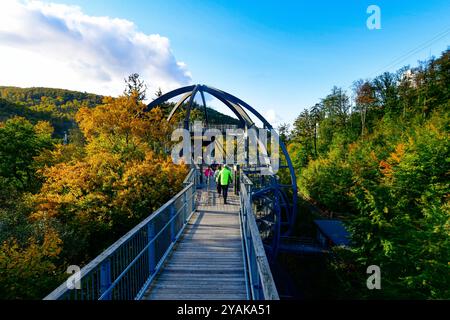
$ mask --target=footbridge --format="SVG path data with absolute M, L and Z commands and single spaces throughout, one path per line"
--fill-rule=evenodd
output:
M 252 209 L 249 194 L 251 187 L 245 175 L 240 175 L 240 195 L 235 195 L 233 188 L 226 205 L 216 192 L 214 183 L 200 184 L 200 173 L 198 169 L 192 169 L 185 181 L 184 189 L 88 264 L 82 268 L 79 275 L 74 275 L 45 298 L 47 300 L 168 300 L 211 299 L 216 300 L 279 299 L 264 247 Z
M 273 170 L 275 164 L 261 161 L 250 163 L 250 153 L 246 152 L 243 162 L 226 163 L 233 168 L 234 183 L 231 188 L 227 205 L 217 192 L 213 179 L 208 180 L 204 177 L 202 167 L 209 164 L 203 159 L 191 162 L 191 169 L 184 182 L 184 188 L 166 203 L 131 230 L 48 295 L 46 300 L 139 300 L 214 299 L 265 300 L 280 299 L 269 265 L 283 246 L 283 239 L 289 238 L 295 223 L 297 200 L 297 184 L 291 161 L 283 142 L 279 140 L 280 156 L 276 163 L 277 171 Z M 192 132 L 191 112 L 195 107 L 194 98 L 198 94 L 202 101 L 206 126 L 215 127 L 208 122 L 205 94 L 210 95 L 225 104 L 236 115 L 242 135 L 240 140 L 244 147 L 249 145 L 249 130 L 258 127 L 254 119 L 262 123 L 258 129 L 266 130 L 268 135 L 276 135 L 271 126 L 257 111 L 241 100 L 223 91 L 203 85 L 193 85 L 174 90 L 158 98 L 148 105 L 146 111 L 156 107 L 169 108 L 167 121 L 171 121 L 178 110 L 184 113 L 183 127 Z M 203 150 L 213 143 L 217 149 L 227 149 L 216 139 L 211 139 L 209 143 L 202 145 Z M 263 144 L 265 137 L 258 136 L 258 146 Z M 168 101 L 178 96 L 182 97 L 177 103 Z M 222 131 L 230 128 L 220 123 Z

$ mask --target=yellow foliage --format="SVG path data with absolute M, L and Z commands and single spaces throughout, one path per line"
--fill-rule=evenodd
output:
M 137 151 L 142 154 L 151 149 L 161 151 L 171 143 L 170 136 L 173 128 L 165 119 L 164 114 L 160 108 L 153 109 L 149 112 L 143 112 L 146 106 L 132 97 L 120 97 L 118 98 L 105 98 L 102 104 L 93 109 L 85 108 L 81 108 L 76 115 L 76 119 L 79 124 L 81 130 L 89 143 L 88 153 L 95 153 L 97 149 L 104 149 L 115 152 L 129 153 L 129 151 Z
M 43 134 L 52 135 L 54 131 L 54 129 L 50 122 L 46 121 L 38 121 L 36 125 L 34 126 L 34 130 L 38 135 Z
M 402 143 L 400 143 L 396 146 L 395 151 L 396 152 L 391 153 L 390 158 L 392 160 L 397 163 L 400 163 L 403 156 L 405 152 L 405 145 Z
M 115 180 L 119 179 L 119 174 L 118 172 L 123 165 L 120 160 L 118 155 L 103 152 L 99 152 L 95 156 L 87 157 L 84 161 L 80 161 L 73 164 L 61 163 L 42 171 L 46 180 L 39 194 L 35 197 L 38 204 L 37 209 L 30 217 L 37 219 L 54 217 L 58 215 L 62 207 L 76 207 L 78 202 L 88 200 L 97 206 L 86 207 L 83 211 L 75 209 L 77 217 L 83 220 L 95 219 L 90 214 L 97 215 L 102 209 L 100 203 L 104 204 L 110 202 L 107 198 L 101 191 L 101 187 L 111 186 Z
M 58 144 L 54 149 L 45 151 L 37 156 L 34 163 L 43 179 L 43 183 L 39 193 L 30 195 L 33 210 L 28 217 L 34 225 L 57 225 L 65 242 L 65 247 L 55 230 L 47 230 L 40 240 L 32 237 L 26 246 L 21 246 L 16 240 L 11 239 L 1 244 L 0 261 L 0 276 L 5 277 L 25 279 L 37 277 L 41 274 L 55 272 L 56 267 L 52 258 L 57 258 L 62 250 L 66 250 L 64 257 L 72 255 L 80 261 L 94 256 L 102 248 L 110 244 L 117 235 L 136 224 L 163 204 L 181 189 L 182 183 L 188 172 L 188 166 L 173 164 L 171 157 L 161 154 L 161 149 L 169 146 L 172 127 L 165 119 L 162 109 L 156 108 L 147 113 L 143 112 L 145 105 L 127 97 L 112 98 L 108 97 L 103 100 L 103 104 L 94 108 L 80 108 L 75 117 L 88 144 L 84 147 Z M 35 127 L 36 132 L 43 134 L 50 134 L 48 123 L 40 122 Z M 81 248 L 74 248 L 72 242 L 79 239 L 84 241 Z M 59 261 L 57 265 L 62 265 L 64 261 Z M 22 287 L 28 287 L 25 283 Z
M 61 252 L 61 248 L 62 242 L 56 231 L 50 229 L 46 230 L 42 240 L 40 241 L 33 237 L 30 238 L 26 246 L 22 246 L 14 239 L 10 239 L 2 243 L 0 247 L 0 286 L 5 291 L 2 296 L 15 299 L 19 296 L 27 296 L 27 294 L 32 297 L 46 285 L 47 279 L 55 279 L 54 275 L 57 268 L 53 261 Z M 27 288 L 27 292 L 23 294 L 23 288 Z
M 153 152 L 147 152 L 143 161 L 134 161 L 127 163 L 122 178 L 113 185 L 118 191 L 117 195 L 113 200 L 113 206 L 120 208 L 129 215 L 127 217 L 133 217 L 136 213 L 136 207 L 140 207 L 142 203 L 148 203 L 147 208 L 147 214 L 156 209 L 171 196 L 178 192 L 187 173 L 187 165 L 174 165 L 169 156 L 164 159 L 155 156 Z
M 391 178 L 393 173 L 394 167 L 398 165 L 402 160 L 403 157 L 405 153 L 405 145 L 404 143 L 400 143 L 395 146 L 395 151 L 391 153 L 389 157 L 385 160 L 381 160 L 379 164 L 379 167 L 382 174 L 386 177 Z
M 44 149 L 39 155 L 34 158 L 35 165 L 38 173 L 42 174 L 46 167 L 50 167 L 62 162 L 69 163 L 82 159 L 84 151 L 82 148 L 73 144 L 69 144 L 65 145 L 61 144 L 56 144 L 53 149 Z
M 378 158 L 373 150 L 370 152 L 370 156 L 372 160 L 377 161 L 378 161 Z

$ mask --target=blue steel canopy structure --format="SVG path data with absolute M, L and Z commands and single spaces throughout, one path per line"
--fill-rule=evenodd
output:
M 276 256 L 280 242 L 280 238 L 291 234 L 295 222 L 297 207 L 297 186 L 295 172 L 285 145 L 279 138 L 279 147 L 286 162 L 279 165 L 280 170 L 288 169 L 289 183 L 280 183 L 280 177 L 276 175 L 268 176 L 261 175 L 261 168 L 248 166 L 240 167 L 251 180 L 253 176 L 252 200 L 255 204 L 255 208 L 261 208 L 257 211 L 258 224 L 270 256 Z M 200 94 L 202 100 L 206 123 L 208 126 L 208 119 L 205 92 L 216 98 L 228 107 L 236 116 L 239 121 L 239 128 L 245 129 L 245 137 L 249 129 L 258 129 L 249 114 L 253 115 L 263 124 L 263 128 L 273 134 L 273 127 L 261 114 L 248 104 L 235 96 L 221 90 L 205 85 L 198 84 L 179 88 L 162 95 L 147 105 L 144 111 L 149 111 L 153 108 L 164 105 L 173 107 L 166 121 L 170 121 L 178 110 L 185 108 L 184 128 L 190 130 L 191 111 L 194 106 L 195 95 Z M 182 96 L 174 105 L 166 103 L 177 96 Z

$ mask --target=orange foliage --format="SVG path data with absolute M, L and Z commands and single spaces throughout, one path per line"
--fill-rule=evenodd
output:
M 180 190 L 189 168 L 185 165 L 175 165 L 169 156 L 163 154 L 164 149 L 169 147 L 171 126 L 165 119 L 164 113 L 158 107 L 144 114 L 145 105 L 130 97 L 120 97 L 116 99 L 105 98 L 102 105 L 92 108 L 81 108 L 75 117 L 87 142 L 86 146 L 72 144 L 66 145 L 56 145 L 54 149 L 45 150 L 34 158 L 34 165 L 43 179 L 40 192 L 29 196 L 31 213 L 27 217 L 42 235 L 42 239 L 31 237 L 25 247 L 13 238 L 0 245 L 0 276 L 6 281 L 0 281 L 0 289 L 6 288 L 15 297 L 24 297 L 23 292 L 16 294 L 13 287 L 32 288 L 26 281 L 33 281 L 43 275 L 43 280 L 52 282 L 60 276 L 55 277 L 57 266 L 54 262 L 63 259 L 59 255 L 64 249 L 64 257 L 72 263 L 80 263 L 91 258 L 131 227 L 135 225 L 167 201 Z M 51 135 L 51 126 L 46 122 L 39 122 L 34 129 L 40 134 Z M 44 230 L 40 226 L 54 225 L 60 235 L 54 229 Z M 40 293 L 46 285 L 40 284 L 38 288 Z M 58 266 L 62 266 L 65 261 L 58 261 Z M 36 296 L 36 292 L 30 292 L 30 296 Z
M 384 176 L 389 177 L 393 176 L 392 175 L 392 165 L 387 162 L 383 160 L 381 160 L 379 164 L 380 170 Z
M 170 157 L 164 159 L 156 158 L 153 152 L 147 152 L 144 161 L 133 161 L 126 164 L 123 175 L 120 180 L 116 181 L 114 185 L 115 189 L 118 190 L 117 195 L 113 200 L 113 206 L 120 208 L 125 212 L 127 212 L 129 217 L 132 217 L 139 213 L 139 209 L 142 205 L 147 206 L 146 212 L 149 213 L 156 209 L 170 197 L 178 192 L 187 173 L 187 166 L 183 165 L 174 165 Z
M 391 153 L 389 157 L 385 160 L 381 160 L 379 164 L 380 170 L 384 176 L 388 177 L 392 177 L 394 167 L 400 163 L 405 153 L 405 146 L 403 143 L 399 143 L 396 147 L 394 152 Z
M 405 153 L 405 145 L 402 143 L 400 143 L 396 146 L 395 151 L 396 152 L 391 153 L 390 158 L 393 162 L 400 163 L 402 158 Z

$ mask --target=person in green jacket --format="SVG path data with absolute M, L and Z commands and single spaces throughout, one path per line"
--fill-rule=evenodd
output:
M 223 169 L 220 171 L 219 178 L 223 196 L 224 200 L 224 204 L 227 204 L 227 198 L 228 188 L 229 186 L 232 182 L 232 173 L 230 169 L 226 164 Z

